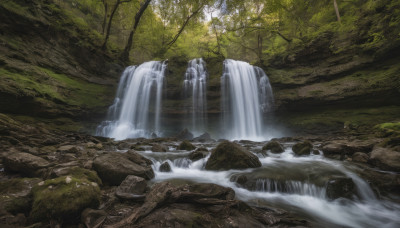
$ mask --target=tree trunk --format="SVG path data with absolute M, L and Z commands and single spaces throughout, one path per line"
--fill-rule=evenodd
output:
M 127 61 L 129 60 L 129 53 L 132 47 L 133 41 L 133 37 L 139 24 L 141 18 L 144 12 L 147 8 L 151 1 L 152 0 L 146 0 L 141 6 L 139 10 L 136 14 L 134 19 L 135 19 L 133 27 L 131 31 L 126 45 L 123 52 L 122 51 L 121 58 L 122 60 Z
M 261 37 L 260 33 L 258 33 L 258 54 L 259 62 L 262 63 L 262 51 L 263 43 L 262 45 L 263 40 L 262 35 Z
M 338 7 L 337 2 L 338 1 L 334 0 L 334 6 L 337 18 L 338 22 L 341 22 L 341 19 Z
M 105 39 L 103 43 L 102 48 L 104 50 L 106 49 L 106 45 L 108 41 L 110 33 L 112 21 L 113 18 L 115 13 L 116 12 L 119 5 L 121 3 L 120 0 L 117 0 L 116 4 L 115 4 L 110 16 L 107 26 L 106 32 Z
M 108 5 L 106 1 L 104 0 L 103 0 L 104 10 L 104 14 L 102 26 L 102 35 L 104 35 L 105 30 L 107 21 Z

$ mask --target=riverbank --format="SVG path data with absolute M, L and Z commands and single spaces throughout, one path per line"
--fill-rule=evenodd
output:
M 378 126 L 369 133 L 332 135 L 308 135 L 270 140 L 280 144 L 284 151 L 279 153 L 265 146 L 269 142 L 237 141 L 233 142 L 257 157 L 261 162 L 261 168 L 236 169 L 223 171 L 207 171 L 204 167 L 220 143 L 211 139 L 192 140 L 193 148 L 180 147 L 183 138 L 130 139 L 119 141 L 77 133 L 49 130 L 41 125 L 27 125 L 1 114 L 2 127 L 1 132 L 1 224 L 14 227 L 32 225 L 36 227 L 63 225 L 94 227 L 98 224 L 120 226 L 122 221 L 131 226 L 144 227 L 150 225 L 219 225 L 231 227 L 251 221 L 252 227 L 273 225 L 314 227 L 323 224 L 328 227 L 339 225 L 362 227 L 390 224 L 394 227 L 400 223 L 396 215 L 399 209 L 399 157 L 398 124 L 389 124 Z M 305 155 L 296 155 L 294 145 L 308 141 L 312 146 L 306 150 Z M 325 214 L 317 211 L 318 205 L 331 208 Z M 349 219 L 348 214 L 360 219 Z M 314 204 L 306 206 L 311 198 Z M 381 211 L 377 214 L 368 214 L 372 211 Z

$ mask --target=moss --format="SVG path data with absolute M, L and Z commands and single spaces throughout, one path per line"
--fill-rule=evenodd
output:
M 79 221 L 81 212 L 86 208 L 97 208 L 100 201 L 100 190 L 97 184 L 89 181 L 85 178 L 81 178 L 74 176 L 70 176 L 66 177 L 65 176 L 54 179 L 47 180 L 44 182 L 40 183 L 32 189 L 33 195 L 33 201 L 32 210 L 29 217 L 34 221 L 54 220 L 63 221 L 66 223 L 76 223 Z
M 23 213 L 28 214 L 31 208 L 32 198 L 30 193 L 32 186 L 41 181 L 40 179 L 36 178 L 15 178 L 9 180 L 0 182 L 0 205 L 3 205 L 5 210 L 13 214 Z
M 178 147 L 179 150 L 185 150 L 190 151 L 195 149 L 197 148 L 188 141 L 186 140 L 182 142 Z
M 271 141 L 269 142 L 261 148 L 263 149 L 261 150 L 269 150 L 273 153 L 279 153 L 284 152 L 284 150 L 282 146 L 279 142 L 275 141 Z
M 300 142 L 295 144 L 292 148 L 293 152 L 298 155 L 308 155 L 310 154 L 313 147 L 311 143 L 308 141 L 303 141 L 305 142 Z
M 396 131 L 400 131 L 400 122 L 396 122 L 394 123 L 384 123 L 377 125 L 377 127 L 383 130 L 389 130 Z
M 75 177 L 80 179 L 85 178 L 87 178 L 88 181 L 94 182 L 100 185 L 102 184 L 102 182 L 100 178 L 98 176 L 96 172 L 91 170 L 85 169 L 78 167 L 71 169 L 70 174 Z
M 37 102 L 47 103 L 50 101 L 57 103 L 79 106 L 87 108 L 92 108 L 100 106 L 104 106 L 105 103 L 108 103 L 110 90 L 105 86 L 88 82 L 62 74 L 55 73 L 49 69 L 41 68 L 37 68 L 38 72 L 14 72 L 4 69 L 0 69 L 0 74 L 4 79 L 6 83 L 2 83 L 0 86 L 3 91 L 8 91 L 11 93 L 16 93 L 22 96 L 29 96 L 34 97 Z
M 357 126 L 357 130 L 371 131 L 371 128 L 380 123 L 396 119 L 398 119 L 398 113 L 400 113 L 400 106 L 385 106 L 383 107 L 351 109 L 353 108 L 321 108 L 309 111 L 290 113 L 277 116 L 277 120 L 291 128 L 299 129 L 303 131 L 320 130 L 326 132 L 330 130 L 342 130 L 346 123 L 347 126 Z

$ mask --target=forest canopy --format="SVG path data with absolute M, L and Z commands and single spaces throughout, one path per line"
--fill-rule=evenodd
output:
M 215 57 L 239 59 L 250 62 L 262 64 L 275 58 L 284 58 L 290 52 L 306 48 L 310 43 L 329 41 L 326 47 L 330 53 L 338 53 L 344 50 L 348 50 L 356 46 L 369 50 L 382 45 L 388 40 L 399 42 L 400 38 L 400 1 L 370 0 L 254 0 L 247 1 L 237 0 L 79 0 L 58 1 L 63 9 L 76 16 L 80 22 L 92 30 L 99 38 L 102 48 L 116 54 L 123 60 L 138 63 L 154 59 L 166 59 L 174 57 L 180 57 L 188 59 L 198 57 Z

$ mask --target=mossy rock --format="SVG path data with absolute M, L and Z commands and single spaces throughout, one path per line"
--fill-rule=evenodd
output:
M 190 151 L 196 149 L 196 147 L 188 141 L 186 140 L 182 142 L 181 143 L 178 147 L 178 150 L 185 150 Z
M 76 167 L 66 167 L 54 168 L 53 171 L 54 175 L 50 176 L 54 178 L 62 176 L 71 175 L 77 178 L 87 178 L 88 180 L 89 181 L 94 182 L 100 185 L 102 185 L 102 182 L 98 175 L 96 171 L 90 170 L 75 166 Z M 57 172 L 57 169 L 63 169 L 59 172 Z M 57 174 L 61 174 L 62 175 L 57 175 Z
M 30 212 L 32 202 L 31 191 L 32 187 L 42 180 L 38 178 L 16 178 L 0 182 L 0 210 L 4 209 L 8 212 L 14 214 L 22 213 L 26 214 Z
M 57 178 L 48 180 L 41 182 L 32 189 L 33 197 L 33 201 L 32 210 L 30 214 L 30 218 L 33 222 L 55 220 L 71 224 L 79 222 L 81 213 L 86 208 L 96 208 L 99 206 L 101 193 L 100 194 L 100 189 L 97 183 L 89 181 L 88 178 L 82 177 L 76 176 L 64 176 Z
M 263 146 L 262 150 L 269 150 L 273 153 L 280 153 L 284 152 L 284 149 L 280 143 L 276 141 L 271 141 L 269 142 L 265 145 Z
M 295 144 L 292 148 L 292 151 L 297 155 L 309 155 L 311 152 L 313 147 L 311 143 L 308 141 L 303 141 L 305 142 L 300 142 Z
M 261 163 L 258 158 L 258 157 L 251 153 L 241 146 L 235 143 L 226 141 L 219 144 L 212 153 L 206 164 L 205 169 L 208 170 L 220 170 L 241 169 L 261 167 Z

